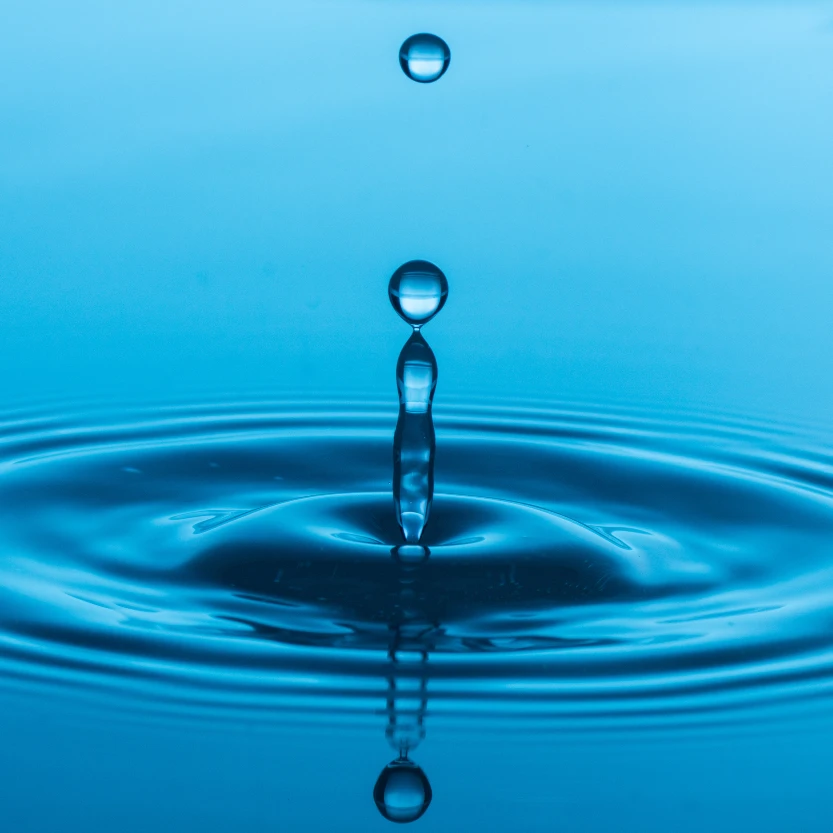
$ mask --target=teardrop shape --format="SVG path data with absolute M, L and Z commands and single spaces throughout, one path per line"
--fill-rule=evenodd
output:
M 435 34 L 421 33 L 409 37 L 401 46 L 399 55 L 401 67 L 407 76 L 418 83 L 430 83 L 439 79 L 446 71 L 450 62 L 450 50 L 447 44 Z

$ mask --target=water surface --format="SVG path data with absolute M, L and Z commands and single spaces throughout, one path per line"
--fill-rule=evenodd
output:
M 828 795 L 831 659 L 831 288 L 833 8 L 829 3 L 296 3 L 83 3 L 68 9 L 52 2 L 11 3 L 0 36 L 0 281 L 0 501 L 0 826 L 17 831 L 390 830 L 374 803 L 374 783 L 405 744 L 430 781 L 434 800 L 417 825 L 426 830 L 826 832 L 832 809 Z M 393 502 L 396 358 L 407 334 L 388 306 L 386 282 L 401 263 L 439 263 L 453 291 L 427 335 L 439 366 L 433 503 L 421 544 L 431 555 L 405 551 Z M 454 56 L 434 83 L 414 83 L 399 63 L 402 44 L 418 33 L 437 33 Z

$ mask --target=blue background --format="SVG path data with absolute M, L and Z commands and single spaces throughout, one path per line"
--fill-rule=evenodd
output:
M 427 334 L 441 364 L 441 394 L 489 387 L 497 396 L 596 397 L 818 416 L 830 405 L 833 199 L 833 6 L 829 3 L 294 3 L 81 3 L 67 5 L 37 2 L 7 4 L 0 39 L 0 299 L 4 334 L 0 363 L 4 397 L 170 395 L 189 388 L 249 391 L 262 385 L 390 392 L 394 359 L 406 334 L 386 303 L 385 281 L 401 262 L 418 257 L 433 260 L 450 276 L 450 301 Z M 440 32 L 452 47 L 452 68 L 438 85 L 414 85 L 397 67 L 397 46 L 409 33 L 424 29 Z

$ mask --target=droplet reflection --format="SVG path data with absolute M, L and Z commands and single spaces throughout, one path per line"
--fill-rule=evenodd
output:
M 434 34 L 420 33 L 412 36 L 405 40 L 400 49 L 400 65 L 407 76 L 418 83 L 429 83 L 438 80 L 447 70 L 450 60 L 450 50 L 446 42 Z
M 426 561 L 430 554 L 429 548 L 418 545 L 410 545 L 406 544 L 392 548 L 392 555 L 399 564 L 406 566 L 418 565 Z
M 432 791 L 428 780 L 421 767 L 406 758 L 399 758 L 386 766 L 380 774 L 373 791 L 374 800 L 381 814 L 388 820 L 399 823 L 407 823 L 415 821 L 424 814 L 432 800 Z

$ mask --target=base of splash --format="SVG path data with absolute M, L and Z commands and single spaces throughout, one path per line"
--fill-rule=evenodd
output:
M 198 518 L 193 531 L 201 538 L 198 555 L 183 566 L 186 583 L 222 587 L 283 603 L 335 608 L 335 615 L 358 625 L 388 620 L 402 604 L 402 563 L 420 564 L 419 571 L 408 576 L 410 605 L 424 619 L 450 625 L 457 619 L 491 611 L 529 615 L 538 607 L 568 606 L 619 599 L 635 593 L 644 596 L 645 588 L 627 574 L 634 549 L 606 534 L 549 511 L 507 500 L 437 494 L 428 526 L 419 547 L 405 545 L 396 522 L 390 495 L 381 493 L 323 495 L 293 500 L 212 524 L 207 533 Z

